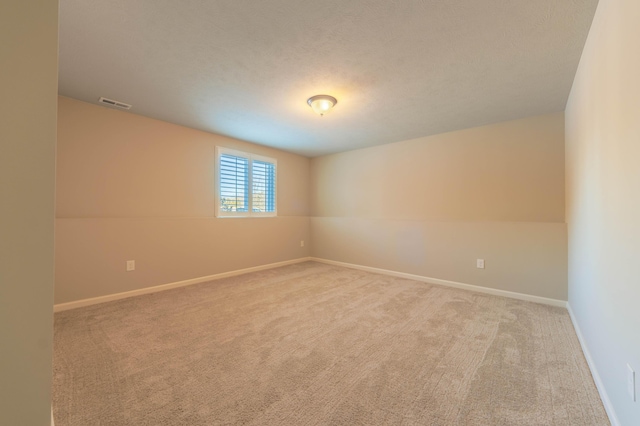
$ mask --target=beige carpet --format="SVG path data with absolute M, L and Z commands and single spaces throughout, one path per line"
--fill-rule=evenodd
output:
M 566 310 L 343 268 L 309 262 L 154 294 L 59 313 L 55 315 L 54 410 L 56 425 L 535 425 L 609 425 Z

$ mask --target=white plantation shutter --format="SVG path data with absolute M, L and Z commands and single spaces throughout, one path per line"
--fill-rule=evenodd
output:
M 221 147 L 217 147 L 217 216 L 221 217 L 244 216 L 275 216 L 277 212 L 276 186 L 277 182 L 277 163 L 275 159 L 250 154 Z
M 252 209 L 253 212 L 275 212 L 275 166 L 273 163 L 265 161 L 253 160 L 252 167 L 252 198 L 253 202 Z
M 220 179 L 219 193 L 220 210 L 226 212 L 249 212 L 249 199 L 248 195 L 249 185 L 249 159 L 237 156 L 226 154 L 222 154 L 219 159 Z

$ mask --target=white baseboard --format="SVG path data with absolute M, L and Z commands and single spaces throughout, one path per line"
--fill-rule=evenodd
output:
M 249 273 L 303 262 L 311 260 L 310 256 L 296 259 L 274 263 L 252 267 L 244 269 L 226 272 L 187 280 L 143 288 L 130 291 L 64 303 L 54 305 L 54 312 L 58 312 L 122 299 L 182 287 L 191 285 L 220 279 Z
M 488 294 L 506 297 L 561 307 L 567 307 L 567 302 L 565 301 L 520 293 L 446 280 L 377 268 L 312 257 L 305 257 L 296 259 L 227 272 L 170 283 L 124 292 L 54 305 L 54 312 L 58 312 L 101 303 L 172 289 L 215 280 L 288 265 L 308 261 L 313 261 L 376 273 L 404 278 L 450 287 Z
M 311 257 L 310 260 L 322 263 L 362 270 L 370 272 L 398 277 L 450 287 L 499 296 L 560 307 L 566 307 L 567 302 L 562 300 L 548 298 L 520 293 L 468 284 L 406 273 L 377 268 L 347 263 L 314 257 Z
M 619 426 L 621 425 L 618 419 L 610 399 L 609 398 L 589 350 L 576 318 L 570 305 L 567 301 L 567 309 L 580 344 L 593 378 L 608 417 L 612 426 Z

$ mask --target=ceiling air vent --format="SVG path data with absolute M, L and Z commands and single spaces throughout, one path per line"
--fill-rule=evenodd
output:
M 99 99 L 99 103 L 118 108 L 128 110 L 132 107 L 132 105 L 102 97 Z

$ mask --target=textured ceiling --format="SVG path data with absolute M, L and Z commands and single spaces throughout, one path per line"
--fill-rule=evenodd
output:
M 216 0 L 60 0 L 60 94 L 93 103 L 101 96 L 133 104 L 131 112 L 310 156 L 331 153 L 414 138 L 501 121 L 563 110 L 598 0 L 318 0 Z M 305 101 L 315 94 L 328 94 L 338 98 L 338 105 L 325 118 L 314 114 Z

